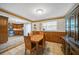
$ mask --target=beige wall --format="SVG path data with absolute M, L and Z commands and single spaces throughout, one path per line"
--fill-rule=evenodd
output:
M 65 32 L 65 19 L 63 19 L 65 18 L 61 19 L 50 20 L 48 21 L 54 22 L 52 21 L 57 21 L 57 31 L 61 32 Z M 49 22 L 47 21 L 43 21 L 41 22 L 33 22 L 32 25 L 32 31 L 38 31 L 42 30 L 42 28 L 41 24 L 44 22 Z M 36 24 L 36 29 L 34 29 L 34 24 Z
M 24 31 L 23 29 L 24 33 L 24 36 L 27 36 L 29 32 L 30 34 L 31 30 L 31 22 L 27 21 L 28 20 L 21 19 L 15 16 L 8 14 L 4 12 L 0 12 L 0 15 L 8 17 L 8 23 L 13 23 L 20 24 L 24 24 Z
M 57 30 L 60 32 L 65 32 L 65 19 L 60 19 L 62 20 L 58 20 L 57 25 Z
M 8 23 L 14 23 L 19 24 L 30 23 L 29 21 L 22 19 L 21 19 L 17 17 L 4 12 L 1 12 L 0 10 L 0 15 L 8 17 Z
M 32 24 L 32 31 L 40 31 L 41 29 L 41 23 L 39 22 L 35 22 L 33 23 Z M 35 26 L 36 28 L 35 30 L 34 25 L 35 24 L 37 25 Z

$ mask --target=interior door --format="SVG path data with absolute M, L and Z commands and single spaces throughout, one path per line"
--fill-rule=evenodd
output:
M 8 18 L 6 17 L 0 16 L 0 43 L 4 43 L 8 41 Z

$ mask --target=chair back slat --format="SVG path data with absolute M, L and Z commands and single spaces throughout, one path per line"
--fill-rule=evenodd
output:
M 28 36 L 24 36 L 25 48 L 27 49 L 31 49 L 31 44 L 30 37 Z

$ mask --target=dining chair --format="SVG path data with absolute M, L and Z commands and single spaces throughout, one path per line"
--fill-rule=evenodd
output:
M 43 35 L 43 39 L 39 42 L 39 51 L 41 48 L 43 54 L 45 47 L 45 38 L 44 40 L 45 34 L 41 32 L 40 36 L 41 35 Z M 40 50 L 40 52 L 41 52 L 41 51 Z
M 30 52 L 30 54 L 33 54 L 33 52 L 36 52 L 36 45 L 33 43 L 31 41 L 29 36 L 24 36 L 25 48 L 25 55 L 27 51 L 27 48 Z

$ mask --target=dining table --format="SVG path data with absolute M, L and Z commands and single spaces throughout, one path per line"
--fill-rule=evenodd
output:
M 38 54 L 39 44 L 40 41 L 43 40 L 43 35 L 32 35 L 31 38 L 31 42 L 35 43 L 36 45 L 36 54 Z

